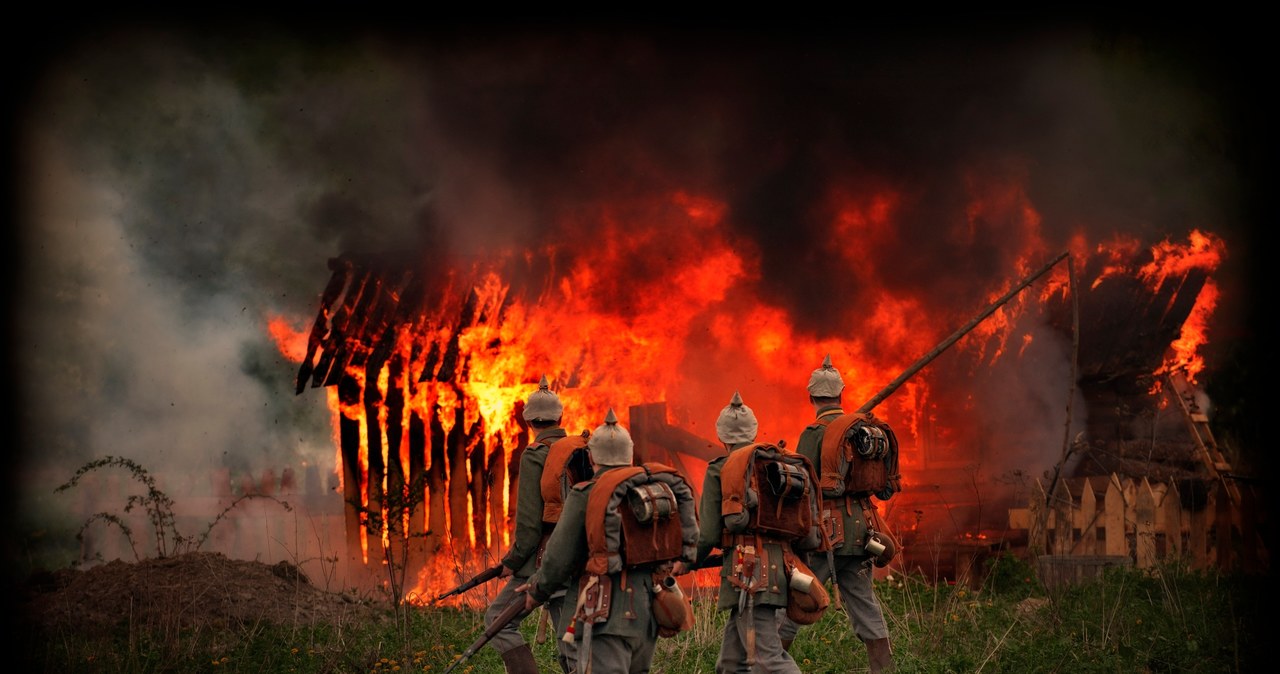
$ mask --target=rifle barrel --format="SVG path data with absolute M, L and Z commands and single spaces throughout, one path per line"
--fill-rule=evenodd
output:
M 432 603 L 438 602 L 448 597 L 460 594 L 469 590 L 500 575 L 503 567 L 501 563 L 499 563 L 482 571 L 469 580 L 450 590 L 436 597 Z
M 867 413 L 881 402 L 921 369 L 998 309 L 1036 279 L 1047 272 L 1060 261 L 1069 255 L 1069 251 L 1064 251 L 1037 271 L 1023 280 L 967 323 L 937 345 L 928 353 L 907 369 L 878 393 L 858 408 L 857 413 Z

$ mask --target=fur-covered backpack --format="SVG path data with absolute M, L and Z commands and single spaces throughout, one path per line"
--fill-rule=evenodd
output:
M 698 533 L 696 502 L 692 489 L 674 468 L 660 463 L 646 463 L 641 465 L 613 468 L 598 475 L 587 502 L 586 519 L 588 558 L 579 594 L 577 618 L 587 622 L 602 622 L 607 619 L 611 600 L 607 595 L 612 584 L 602 578 L 610 574 L 623 573 L 642 567 L 654 572 L 653 612 L 662 636 L 672 636 L 693 626 L 692 606 L 667 580 L 672 577 L 669 562 L 680 560 L 690 562 L 695 558 Z
M 898 461 L 898 444 L 895 433 L 889 425 L 869 414 L 851 413 L 841 415 L 829 423 L 822 438 L 819 472 L 822 492 L 829 495 L 846 495 L 857 498 L 873 495 L 885 502 L 902 489 Z
M 815 581 L 813 572 L 796 552 L 829 550 L 830 544 L 821 525 L 822 499 L 817 476 L 808 458 L 799 454 L 784 451 L 780 445 L 755 443 L 733 450 L 721 468 L 722 512 L 724 531 L 723 547 L 727 550 L 733 546 L 735 538 L 742 535 L 752 535 L 783 542 L 782 563 L 788 583 L 786 615 L 799 624 L 812 624 L 820 619 L 829 604 L 829 598 L 822 584 Z M 730 582 L 744 592 L 752 593 L 764 590 L 753 568 L 739 577 L 731 577 Z
M 818 480 L 811 463 L 804 455 L 784 451 L 778 444 L 754 443 L 732 451 L 721 468 L 722 514 L 726 536 L 751 532 L 787 542 L 800 551 L 816 550 L 822 545 L 822 533 L 820 525 L 821 495 L 817 488 Z

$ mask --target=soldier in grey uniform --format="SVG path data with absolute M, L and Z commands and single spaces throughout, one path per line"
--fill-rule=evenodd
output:
M 594 470 L 593 478 L 574 486 L 566 498 L 562 514 L 548 542 L 542 564 L 527 586 L 527 608 L 532 608 L 561 588 L 569 587 L 567 602 L 575 602 L 589 554 L 586 517 L 588 498 L 597 481 L 610 470 L 632 465 L 634 444 L 628 430 L 620 424 L 611 408 L 603 424 L 592 433 L 588 441 L 588 447 Z M 613 601 L 607 620 L 591 625 L 589 646 L 583 643 L 586 626 L 575 618 L 573 609 L 562 611 L 557 626 L 557 634 L 569 633 L 578 644 L 575 654 L 579 658 L 589 658 L 592 674 L 641 674 L 649 672 L 659 631 L 651 607 L 653 591 L 652 569 L 628 569 L 626 587 L 622 583 L 622 573 L 613 573 L 605 577 L 611 585 Z M 582 669 L 586 663 L 580 661 L 575 665 Z
M 876 674 L 893 671 L 893 667 L 888 628 L 873 586 L 873 556 L 864 551 L 868 525 L 861 509 L 853 508 L 852 515 L 844 508 L 836 508 L 843 518 L 844 543 L 834 551 L 835 583 L 839 590 L 839 597 L 855 635 L 867 646 L 870 672 Z M 821 466 L 821 444 L 827 425 L 844 414 L 842 407 L 843 378 L 834 366 L 828 353 L 820 367 L 812 372 L 807 388 L 817 419 L 802 431 L 795 451 L 807 457 L 816 468 Z M 809 564 L 819 582 L 826 582 L 833 573 L 825 554 L 810 555 Z M 780 614 L 779 631 L 785 647 L 789 648 L 800 626 Z
M 528 397 L 522 416 L 536 432 L 533 442 L 523 451 L 519 466 L 514 539 L 508 553 L 503 557 L 501 577 L 507 578 L 506 583 L 485 612 L 484 621 L 486 628 L 514 601 L 523 601 L 525 596 L 517 591 L 535 572 L 542 545 L 545 540 L 542 519 L 544 503 L 540 487 L 540 482 L 550 445 L 568 434 L 560 424 L 564 408 L 557 394 L 550 390 L 548 380 L 544 374 L 537 389 Z M 538 668 L 531 648 L 519 630 L 520 621 L 514 620 L 487 643 L 501 655 L 507 672 L 511 674 L 537 674 Z M 554 620 L 563 600 L 563 591 L 559 599 L 547 604 Z M 562 649 L 560 655 L 561 666 L 568 672 L 568 665 Z
M 715 672 L 719 674 L 775 673 L 798 674 L 801 670 L 781 643 L 778 630 L 778 621 L 787 603 L 788 584 L 782 564 L 772 564 L 765 571 L 766 589 L 755 594 L 750 612 L 744 611 L 741 591 L 728 581 L 734 566 L 733 551 L 724 551 L 717 607 L 730 612 L 725 628 Z M 730 402 L 719 415 L 716 426 L 718 438 L 726 448 L 726 455 L 710 461 L 703 481 L 699 512 L 700 529 L 695 567 L 703 563 L 713 550 L 723 545 L 722 497 L 721 470 L 731 451 L 755 443 L 759 424 L 752 410 L 745 405 L 739 393 L 735 392 Z M 783 557 L 781 544 L 767 541 L 765 558 L 780 561 Z M 749 652 L 749 634 L 754 629 L 754 653 Z

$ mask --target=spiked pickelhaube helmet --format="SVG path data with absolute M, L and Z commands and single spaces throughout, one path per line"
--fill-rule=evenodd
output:
M 525 421 L 532 421 L 557 422 L 561 419 L 563 412 L 563 405 L 557 394 L 550 390 L 547 378 L 544 373 L 539 384 L 539 388 L 530 395 L 527 401 L 522 414 Z
M 728 444 L 749 443 L 755 441 L 758 430 L 758 421 L 751 408 L 745 405 L 739 393 L 735 391 L 730 403 L 723 408 L 717 420 L 716 425 L 717 436 L 722 443 Z
M 603 423 L 592 432 L 588 441 L 588 446 L 592 461 L 598 466 L 627 466 L 633 463 L 634 443 L 628 430 L 620 425 L 613 409 L 610 408 Z
M 810 396 L 832 398 L 839 396 L 844 388 L 844 382 L 839 372 L 832 364 L 830 356 L 828 353 L 821 366 L 812 372 L 807 388 Z

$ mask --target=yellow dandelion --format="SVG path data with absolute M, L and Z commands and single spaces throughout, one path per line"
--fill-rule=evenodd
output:
M 392 671 L 398 671 L 400 670 L 400 666 L 399 665 L 395 665 L 392 667 Z
M 295 654 L 294 655 L 298 654 L 299 650 L 299 649 L 295 647 L 291 649 L 291 654 Z
M 1136 624 L 1141 625 L 1143 621 L 1141 620 L 1143 619 L 1139 618 L 1136 620 Z
M 804 664 L 807 665 L 811 664 L 811 660 L 810 659 L 806 657 L 803 661 Z
M 226 663 L 231 659 L 227 656 L 223 656 L 220 660 L 224 665 Z
M 220 662 L 216 659 L 212 661 L 212 665 L 215 666 L 221 665 L 220 664 Z
M 386 664 L 389 662 L 388 658 L 383 657 L 379 661 L 380 664 Z
M 962 598 L 966 596 L 966 594 L 967 594 L 965 590 L 960 590 L 958 593 L 958 597 Z

